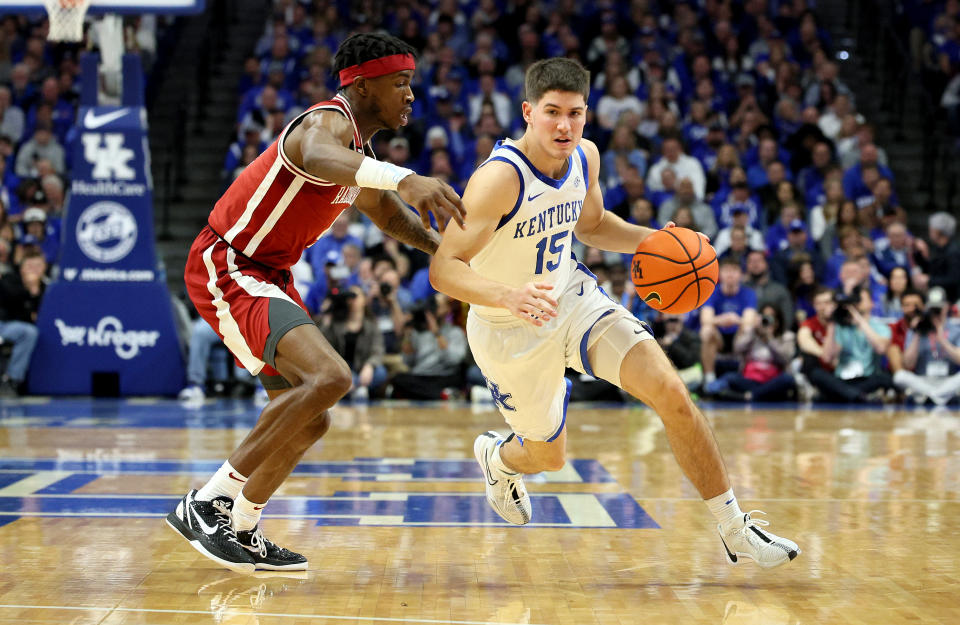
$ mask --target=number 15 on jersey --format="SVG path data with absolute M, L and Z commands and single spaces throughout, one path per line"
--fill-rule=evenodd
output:
M 554 256 L 546 261 L 546 271 L 551 272 L 557 269 L 560 265 L 564 244 L 564 240 L 569 232 L 569 230 L 564 230 L 553 234 L 549 239 L 548 244 L 548 237 L 542 238 L 536 245 L 538 251 L 536 263 L 535 273 L 540 274 L 544 273 L 544 259 L 549 245 L 549 253 Z

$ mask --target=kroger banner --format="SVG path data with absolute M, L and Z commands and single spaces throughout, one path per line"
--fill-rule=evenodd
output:
M 153 201 L 146 117 L 141 94 L 124 92 L 124 107 L 81 106 L 77 114 L 78 138 L 73 142 L 70 199 L 64 223 L 58 281 L 50 285 L 43 299 L 37 323 L 41 336 L 31 364 L 30 391 L 45 394 L 91 394 L 95 375 L 116 377 L 121 394 L 175 394 L 183 384 L 183 365 L 174 326 L 169 292 L 158 274 L 153 229 Z M 139 62 L 132 54 L 124 58 L 124 88 L 141 85 Z M 84 92 L 84 103 L 92 103 Z
M 38 324 L 40 331 L 38 344 L 32 360 L 29 380 L 31 392 L 51 395 L 74 394 L 85 395 L 94 392 L 94 375 L 114 376 L 120 395 L 173 395 L 183 386 L 183 367 L 166 285 L 159 282 L 122 283 L 98 282 L 71 283 L 61 280 L 50 285 L 45 294 Z

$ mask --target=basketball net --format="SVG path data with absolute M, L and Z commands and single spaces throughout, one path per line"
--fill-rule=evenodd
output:
M 48 41 L 77 42 L 82 42 L 84 18 L 92 0 L 42 0 L 48 14 L 49 24 Z

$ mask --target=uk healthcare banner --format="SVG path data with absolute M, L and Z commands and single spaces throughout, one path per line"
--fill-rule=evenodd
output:
M 59 277 L 47 287 L 38 316 L 39 341 L 32 360 L 29 378 L 30 392 L 44 394 L 93 394 L 95 380 L 113 379 L 120 395 L 174 395 L 183 387 L 184 371 L 169 293 L 157 266 L 153 227 L 153 196 L 145 109 L 141 106 L 81 106 L 78 113 L 77 134 L 72 148 L 71 193 L 63 230 Z

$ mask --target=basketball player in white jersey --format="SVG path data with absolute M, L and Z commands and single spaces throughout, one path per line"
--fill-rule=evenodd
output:
M 616 384 L 655 410 L 662 419 L 671 448 L 679 464 L 718 521 L 718 530 L 730 564 L 747 557 L 766 568 L 792 561 L 801 552 L 797 545 L 760 528 L 768 523 L 741 511 L 734 495 L 721 454 L 710 427 L 647 326 L 601 291 L 594 277 L 570 252 L 573 235 L 591 247 L 628 254 L 653 230 L 629 224 L 604 209 L 597 176 L 601 160 L 596 145 L 583 138 L 590 74 L 574 60 L 556 58 L 536 62 L 526 72 L 526 98 L 521 110 L 528 129 L 518 141 L 500 141 L 489 158 L 472 176 L 462 199 L 470 225 L 447 228 L 429 271 L 434 288 L 472 305 L 466 326 L 470 346 L 501 412 L 514 432 L 505 438 L 492 431 L 478 436 L 473 447 L 485 478 L 487 499 L 495 511 L 508 522 L 522 525 L 531 521 L 531 505 L 521 475 L 559 469 L 565 464 L 566 422 L 570 383 L 562 376 L 567 366 Z

